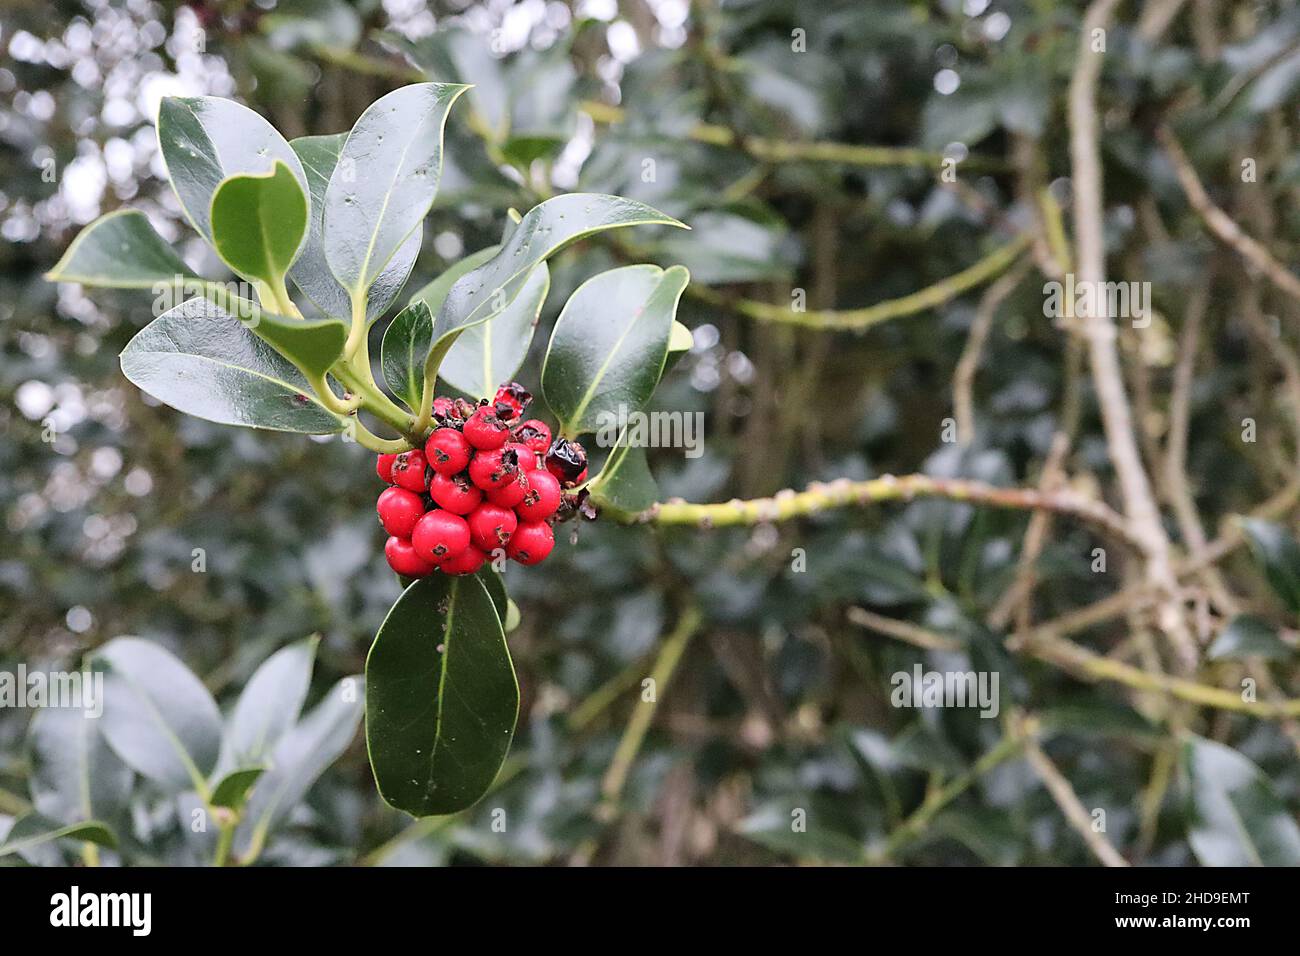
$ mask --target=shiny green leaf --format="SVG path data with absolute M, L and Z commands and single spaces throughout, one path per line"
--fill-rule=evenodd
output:
M 31 769 L 29 785 L 35 810 L 47 818 L 64 821 L 98 819 L 115 820 L 126 807 L 133 778 L 132 771 L 107 744 L 100 730 L 101 720 L 93 715 L 96 702 L 90 711 L 73 708 L 45 708 L 38 711 L 32 720 L 27 739 Z
M 390 611 L 373 644 L 367 662 L 367 740 L 378 789 L 387 803 L 414 816 L 454 813 L 473 805 L 491 786 L 508 752 L 518 713 L 518 687 L 498 614 L 485 584 L 476 577 L 450 578 L 440 575 L 413 582 Z
M 381 349 L 381 368 L 384 380 L 391 392 L 414 410 L 419 408 L 422 396 L 424 376 L 424 362 L 432 343 L 433 314 L 428 305 L 415 299 L 395 317 L 385 331 Z
M 635 225 L 667 225 L 686 228 L 683 224 L 639 202 L 608 195 L 575 193 L 549 199 L 530 210 L 506 237 L 498 254 L 454 283 L 436 313 L 433 347 L 428 365 L 436 370 L 456 339 L 465 329 L 499 314 L 519 295 L 537 265 L 577 240 L 604 230 Z
M 213 195 L 210 216 L 214 246 L 225 263 L 238 274 L 273 290 L 280 289 L 307 233 L 309 206 L 304 188 L 287 165 L 277 159 L 270 171 L 263 173 L 237 174 L 222 181 Z
M 226 724 L 223 746 L 222 765 L 229 768 L 260 762 L 297 720 L 308 691 L 319 637 L 311 637 L 280 649 L 259 666 L 247 682 Z
M 242 807 L 252 788 L 268 768 L 264 766 L 252 766 L 231 770 L 221 777 L 212 789 L 212 793 L 209 804 L 237 810 Z
M 636 412 L 649 400 L 662 375 L 678 302 L 689 280 L 689 272 L 679 265 L 665 271 L 654 265 L 636 265 L 613 269 L 593 277 L 577 289 L 566 304 L 554 328 L 542 372 L 542 390 L 565 435 L 575 436 L 600 429 L 609 431 L 629 413 Z
M 29 813 L 16 821 L 0 846 L 0 857 L 22 852 L 57 839 L 73 838 L 112 848 L 116 847 L 117 841 L 113 832 L 105 823 L 95 820 L 64 824 L 35 813 Z
M 1217 742 L 1191 735 L 1183 749 L 1185 782 L 1188 800 L 1189 828 L 1188 839 L 1197 858 L 1205 866 L 1300 866 L 1300 828 L 1269 780 L 1253 762 L 1237 751 Z
M 1286 607 L 1294 614 L 1300 613 L 1300 546 L 1293 535 L 1280 525 L 1263 519 L 1245 518 L 1241 523 L 1254 558 L 1261 566 L 1270 585 Z
M 487 321 L 469 327 L 454 341 L 440 365 L 439 377 L 458 390 L 473 398 L 492 398 L 501 384 L 513 379 L 527 356 L 550 284 L 549 267 L 541 262 L 529 274 L 518 295 L 501 311 Z
M 193 278 L 193 271 L 155 231 L 144 213 L 134 210 L 119 210 L 101 217 L 84 228 L 73 241 L 61 259 L 44 277 L 50 282 L 74 282 L 92 286 L 119 288 L 150 289 L 160 284 L 175 284 L 178 276 L 184 279 Z
M 235 840 L 241 856 L 257 855 L 269 835 L 301 801 L 326 769 L 337 760 L 353 741 L 364 711 L 364 697 L 361 676 L 345 677 L 333 686 L 326 695 L 295 727 L 284 734 L 268 756 L 270 767 L 255 784 L 242 816 Z
M 326 260 L 334 275 L 354 299 L 371 286 L 421 223 L 435 200 L 441 173 L 444 125 L 451 106 L 467 87 L 458 84 L 422 83 L 402 87 L 374 102 L 359 118 L 344 143 L 326 191 L 323 242 Z
M 216 704 L 202 682 L 172 654 L 155 644 L 136 638 L 120 637 L 99 648 L 91 658 L 92 668 L 104 674 L 104 713 L 100 719 L 102 732 L 115 753 L 138 773 L 174 793 L 193 789 L 202 793 L 206 791 L 205 779 L 216 765 L 221 744 L 221 718 Z
M 248 325 L 257 335 L 306 374 L 316 378 L 330 369 L 343 354 L 350 327 L 341 320 L 335 318 L 313 319 L 289 318 L 262 311 L 257 322 Z
M 314 434 L 336 433 L 345 429 L 347 421 L 324 408 L 313 396 L 301 373 L 229 312 L 200 297 L 189 301 L 157 318 L 130 341 L 119 356 L 126 378 L 154 397 L 179 411 L 219 423 Z
M 351 315 L 350 297 L 330 270 L 325 257 L 323 234 L 326 192 L 348 134 L 301 137 L 289 143 L 301 161 L 308 181 L 312 213 L 308 236 L 289 274 L 295 283 L 325 315 L 348 320 Z M 366 320 L 372 323 L 386 311 L 405 285 L 422 245 L 423 230 L 415 229 L 368 290 Z
M 305 191 L 308 187 L 301 163 L 279 132 L 257 113 L 229 99 L 206 97 L 164 97 L 160 105 L 157 127 L 158 141 L 175 192 L 191 224 L 212 243 L 214 237 L 210 217 L 213 195 L 225 179 L 240 174 L 263 174 L 269 172 L 277 161 L 285 163 Z

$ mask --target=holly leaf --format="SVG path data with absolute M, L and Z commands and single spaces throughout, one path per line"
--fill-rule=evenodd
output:
M 29 785 L 35 810 L 45 817 L 62 821 L 99 819 L 115 820 L 126 809 L 134 773 L 108 745 L 100 731 L 101 721 L 85 710 L 68 708 L 46 708 L 38 711 L 32 721 L 27 739 L 31 771 Z
M 457 812 L 474 804 L 489 790 L 508 752 L 519 711 L 518 687 L 499 616 L 487 589 L 479 578 L 437 576 L 413 582 L 390 610 L 372 646 L 366 668 L 367 704 L 366 731 L 371 763 L 381 796 L 389 804 L 416 817 Z
M 319 637 L 313 636 L 280 649 L 263 662 L 248 680 L 226 724 L 223 745 L 222 765 L 228 768 L 252 765 L 264 759 L 277 742 L 297 721 L 308 691 Z
M 1290 612 L 1294 614 L 1300 613 L 1300 546 L 1289 532 L 1280 525 L 1262 519 L 1244 518 L 1241 523 L 1254 558 L 1264 571 L 1269 584 Z
M 1263 619 L 1250 615 L 1241 614 L 1232 618 L 1215 639 L 1206 652 L 1209 660 L 1239 660 L 1251 657 L 1279 660 L 1290 658 L 1296 652 L 1281 639 L 1276 628 Z
M 376 101 L 361 115 L 345 141 L 326 190 L 323 235 L 324 254 L 331 271 L 354 301 L 374 283 L 426 216 L 436 196 L 441 173 L 444 125 L 451 106 L 468 87 L 460 84 L 422 83 L 399 88 Z
M 549 199 L 530 210 L 504 239 L 497 255 L 455 281 L 435 314 L 434 342 L 426 367 L 435 372 L 459 335 L 472 326 L 487 321 L 507 308 L 521 292 L 536 266 L 579 239 L 606 230 L 625 226 L 654 224 L 688 228 L 681 223 L 639 202 L 609 195 L 574 193 Z
M 63 838 L 73 838 L 112 848 L 117 847 L 117 840 L 111 828 L 101 821 L 90 820 L 69 824 L 64 824 L 37 813 L 29 813 L 16 821 L 0 846 L 0 857 L 22 852 L 51 841 Z
M 308 182 L 312 213 L 307 238 L 289 275 L 300 290 L 326 315 L 350 320 L 351 304 L 349 296 L 330 270 L 325 257 L 323 234 L 326 192 L 348 134 L 341 134 L 301 137 L 291 141 L 291 146 L 300 159 Z M 372 323 L 382 315 L 396 298 L 405 284 L 421 249 L 423 230 L 416 228 L 369 288 L 366 311 L 367 322 Z
M 73 282 L 91 286 L 136 289 L 151 289 L 161 284 L 173 285 L 180 281 L 195 278 L 193 271 L 156 232 L 145 214 L 137 210 L 119 210 L 101 217 L 80 231 L 58 263 L 43 277 L 50 282 Z
M 1300 828 L 1266 776 L 1253 762 L 1235 750 L 1217 742 L 1190 735 L 1183 750 L 1190 827 L 1188 838 L 1196 857 L 1206 866 L 1300 866 Z
M 222 776 L 213 788 L 209 802 L 212 805 L 238 810 L 243 806 L 252 788 L 268 768 L 264 766 L 252 766 L 232 770 Z
M 123 350 L 120 357 L 123 372 L 129 380 L 156 399 L 180 411 L 217 423 L 323 435 L 345 430 L 346 419 L 329 411 L 314 397 L 301 372 L 226 310 L 203 298 L 195 298 L 167 312 L 138 333 Z
M 689 272 L 679 265 L 666 270 L 653 265 L 633 265 L 606 271 L 587 281 L 572 294 L 555 325 L 542 371 L 542 388 L 547 403 L 558 419 L 562 433 L 571 437 L 611 426 L 642 407 L 650 398 L 664 370 L 677 304 L 689 280 Z
M 217 705 L 201 681 L 173 655 L 157 645 L 135 638 L 121 637 L 99 648 L 90 659 L 93 669 L 104 674 L 104 711 L 100 721 L 103 735 L 116 754 L 136 772 L 174 793 L 192 790 L 207 794 L 206 777 L 215 768 L 221 744 L 221 721 Z
M 286 163 L 277 160 L 268 173 L 237 174 L 221 181 L 213 195 L 210 216 L 214 246 L 224 262 L 238 274 L 272 291 L 282 288 L 285 278 L 307 234 L 309 207 L 304 189 Z
M 257 113 L 229 99 L 203 96 L 190 98 L 166 97 L 161 101 L 157 124 L 158 141 L 173 187 L 187 217 L 199 233 L 215 244 L 210 215 L 214 195 L 224 180 L 240 174 L 264 174 L 272 170 L 277 161 L 285 163 L 305 192 L 308 187 L 302 166 L 293 150 L 276 129 Z
M 432 343 L 434 315 L 426 302 L 414 300 L 394 318 L 385 331 L 381 349 L 381 372 L 390 391 L 413 410 L 418 409 L 421 403 L 424 377 L 424 362 Z

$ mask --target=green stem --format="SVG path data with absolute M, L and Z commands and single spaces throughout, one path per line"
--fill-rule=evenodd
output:
M 221 826 L 213 862 L 213 867 L 223 867 L 227 865 L 236 827 L 237 820 L 232 814 L 230 819 L 222 823 Z
M 966 772 L 945 786 L 930 792 L 917 810 L 892 831 L 883 848 L 869 855 L 870 863 L 879 864 L 888 861 L 898 850 L 913 840 L 924 831 L 937 813 L 966 791 L 981 777 L 991 769 L 1018 754 L 1024 745 L 1024 739 L 1008 734 L 1001 739 L 999 743 L 982 757 Z

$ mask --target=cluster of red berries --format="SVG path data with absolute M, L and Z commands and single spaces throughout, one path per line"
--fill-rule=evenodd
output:
M 388 485 L 376 502 L 380 522 L 390 536 L 385 546 L 386 559 L 394 572 L 407 577 L 423 577 L 437 570 L 453 575 L 472 574 L 499 551 L 523 565 L 537 565 L 549 555 L 554 545 L 553 523 L 580 497 L 563 493 L 587 478 L 585 450 L 578 443 L 552 436 L 547 424 L 538 420 L 521 420 L 532 396 L 515 382 L 500 387 L 492 403 L 437 398 L 432 413 L 437 426 L 422 448 L 398 454 L 379 455 L 376 472 Z

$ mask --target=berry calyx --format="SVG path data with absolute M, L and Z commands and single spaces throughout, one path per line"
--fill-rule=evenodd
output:
M 462 475 L 450 476 L 435 474 L 429 486 L 429 493 L 435 504 L 456 515 L 466 515 L 473 511 L 482 500 L 482 492 L 474 486 Z
M 487 560 L 488 554 L 471 544 L 459 554 L 446 560 L 439 565 L 439 569 L 444 573 L 452 575 L 462 575 L 474 573 L 480 569 Z
M 381 524 L 389 535 L 400 538 L 409 538 L 416 523 L 424 512 L 424 503 L 420 495 L 401 487 L 391 486 L 383 491 L 378 498 L 376 508 Z
M 530 419 L 515 427 L 513 434 L 514 439 L 528 447 L 538 454 L 545 455 L 551 445 L 552 437 L 549 427 L 542 421 L 535 419 Z
M 386 559 L 391 569 L 399 575 L 416 578 L 428 576 L 434 570 L 435 566 L 418 556 L 410 541 L 404 538 L 390 537 L 385 544 L 384 550 Z
M 427 489 L 426 473 L 426 462 L 423 452 L 418 449 L 414 449 L 397 455 L 392 465 L 392 475 L 394 483 L 410 491 L 423 493 Z
M 429 465 L 439 474 L 449 476 L 459 473 L 467 467 L 473 454 L 473 448 L 462 433 L 455 428 L 443 426 L 432 433 L 425 446 L 425 457 Z
M 446 510 L 435 510 L 425 513 L 418 521 L 411 536 L 411 542 L 419 558 L 439 565 L 446 560 L 457 556 L 469 546 L 471 538 L 470 529 L 465 519 Z
M 512 560 L 525 565 L 536 565 L 545 559 L 554 547 L 554 537 L 551 527 L 544 522 L 525 521 L 518 524 L 506 547 L 506 553 Z
M 514 480 L 506 483 L 499 488 L 492 489 L 486 492 L 486 499 L 494 505 L 504 508 L 515 509 L 525 498 L 529 489 L 529 483 L 527 475 L 522 469 Z
M 468 518 L 468 524 L 470 539 L 475 546 L 486 552 L 490 552 L 507 544 L 519 523 L 514 511 L 488 503 L 483 503 Z
M 546 454 L 545 463 L 546 469 L 559 480 L 562 486 L 570 486 L 577 483 L 585 475 L 587 463 L 586 452 L 578 442 L 559 437 L 555 439 Z
M 376 467 L 376 473 L 382 480 L 390 484 L 394 483 L 393 482 L 392 468 L 397 456 L 396 454 L 379 454 L 377 458 Z
M 495 395 L 492 405 L 498 417 L 505 422 L 513 422 L 518 420 L 531 402 L 532 396 L 524 387 L 514 382 L 509 382 L 499 387 Z
M 560 506 L 562 493 L 559 480 L 548 471 L 536 470 L 527 475 L 528 489 L 522 500 L 516 507 L 516 512 L 522 520 L 533 522 L 541 521 L 553 515 Z
M 474 449 L 482 451 L 501 448 L 509 438 L 509 429 L 507 424 L 500 419 L 492 408 L 485 406 L 475 411 L 466 421 L 463 428 L 463 436 Z

